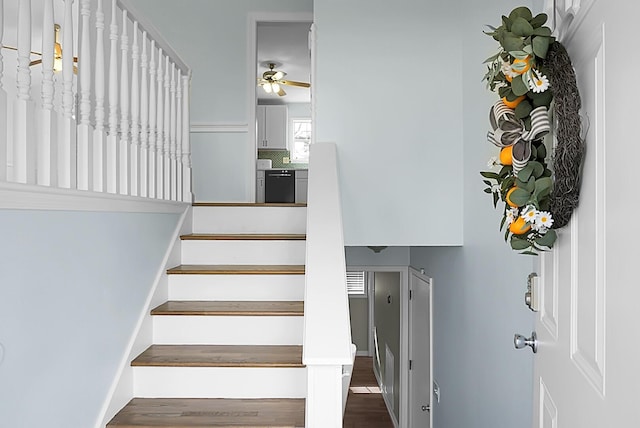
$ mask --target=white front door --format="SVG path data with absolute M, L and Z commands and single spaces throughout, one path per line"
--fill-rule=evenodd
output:
M 409 274 L 410 305 L 409 312 L 409 333 L 410 337 L 409 344 L 410 360 L 409 383 L 410 397 L 409 402 L 410 428 L 431 428 L 432 393 L 431 332 L 432 327 L 431 318 L 432 311 L 431 306 L 432 280 L 414 269 L 410 269 Z
M 571 56 L 580 89 L 587 150 L 585 159 L 579 206 L 568 226 L 561 230 L 554 250 L 540 257 L 541 307 L 537 317 L 538 351 L 534 360 L 534 387 L 533 428 L 640 427 L 640 308 L 640 283 L 635 276 L 640 260 L 639 239 L 635 233 L 640 213 L 640 141 L 638 127 L 640 120 L 640 84 L 637 77 L 640 70 L 640 55 L 635 51 L 637 28 L 632 23 L 640 19 L 640 3 L 636 0 L 619 1 L 589 0 L 557 0 L 547 2 L 555 7 L 556 31 Z M 553 16 L 553 6 L 549 6 L 546 11 Z

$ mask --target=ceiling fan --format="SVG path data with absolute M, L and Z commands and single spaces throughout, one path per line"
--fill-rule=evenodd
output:
M 268 65 L 269 69 L 263 73 L 262 77 L 258 79 L 258 86 L 261 86 L 266 93 L 274 93 L 280 96 L 287 95 L 281 85 L 285 85 L 297 87 L 307 88 L 311 87 L 309 83 L 300 82 L 288 80 L 283 80 L 287 73 L 278 70 L 274 70 L 277 64 L 273 62 L 270 62 L 264 65 Z

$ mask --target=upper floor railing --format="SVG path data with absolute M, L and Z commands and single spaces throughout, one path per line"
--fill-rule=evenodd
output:
M 307 368 L 306 428 L 342 428 L 342 420 L 355 351 L 351 338 L 349 307 L 346 280 L 346 270 L 341 207 L 337 168 L 336 145 L 332 143 L 314 143 L 310 147 L 309 179 L 308 188 L 305 303 L 303 350 L 303 362 Z
M 178 201 L 191 202 L 191 164 L 189 130 L 189 108 L 190 70 L 156 30 L 145 22 L 125 0 L 0 0 L 0 149 L 0 181 Z

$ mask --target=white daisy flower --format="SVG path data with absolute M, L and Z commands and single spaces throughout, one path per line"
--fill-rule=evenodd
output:
M 535 93 L 540 93 L 546 91 L 549 87 L 549 82 L 548 78 L 537 70 L 532 70 L 533 72 L 529 74 L 528 84 L 530 89 Z
M 537 213 L 536 220 L 535 220 L 537 225 L 542 228 L 542 227 L 547 228 L 547 229 L 551 227 L 554 221 L 550 213 L 545 211 L 541 211 Z
M 512 64 L 508 63 L 510 62 L 503 61 L 501 66 L 501 70 L 504 75 L 512 78 L 518 76 L 519 74 L 512 69 Z
M 512 224 L 515 220 L 516 219 L 516 215 L 514 215 L 513 210 L 509 210 L 505 212 L 505 218 L 506 216 L 505 224 L 507 227 Z
M 520 216 L 527 222 L 531 224 L 535 223 L 538 216 L 538 212 L 534 206 L 532 205 L 528 205 L 523 211 L 522 215 Z

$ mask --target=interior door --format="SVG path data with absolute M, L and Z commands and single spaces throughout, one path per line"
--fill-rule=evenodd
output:
M 432 405 L 432 359 L 431 355 L 432 321 L 431 298 L 432 288 L 431 279 L 413 269 L 410 269 L 409 276 L 410 303 L 409 312 L 409 348 L 410 357 L 409 386 L 410 395 L 409 402 L 410 428 L 430 428 L 432 419 L 431 413 Z
M 587 148 L 584 165 L 580 202 L 569 225 L 561 230 L 554 250 L 540 257 L 540 310 L 537 317 L 538 351 L 534 360 L 533 428 L 640 427 L 640 415 L 637 410 L 640 393 L 640 343 L 637 339 L 640 313 L 637 307 L 640 287 L 634 273 L 639 254 L 636 235 L 626 228 L 640 208 L 637 173 L 637 160 L 640 153 L 636 128 L 638 109 L 634 107 L 640 91 L 638 84 L 628 85 L 625 70 L 640 70 L 639 56 L 626 51 L 624 41 L 633 37 L 628 19 L 640 16 L 640 1 L 573 0 L 549 2 L 548 13 L 555 18 L 555 30 L 571 56 L 580 89 Z

